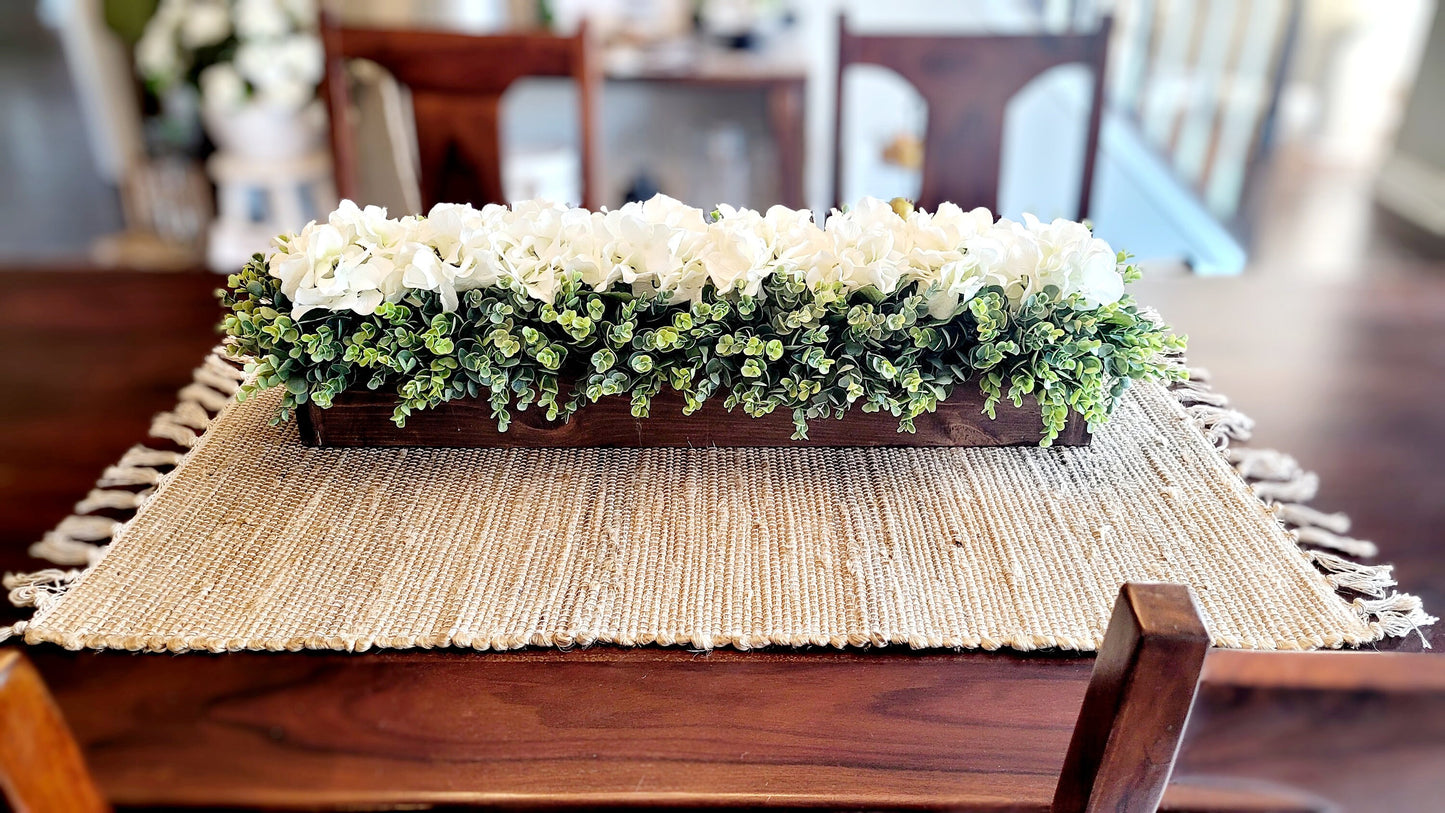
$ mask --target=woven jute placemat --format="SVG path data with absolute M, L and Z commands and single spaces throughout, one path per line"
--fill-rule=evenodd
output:
M 1199 382 L 1172 392 L 1158 385 L 1135 386 L 1089 448 L 569 450 L 314 449 L 300 446 L 294 425 L 270 426 L 279 395 L 274 391 L 234 404 L 239 370 L 213 356 L 174 410 L 157 418 L 152 434 L 189 450 L 136 447 L 34 552 L 75 567 L 6 578 L 12 600 L 37 607 L 33 618 L 13 628 L 29 642 L 84 648 L 211 650 L 460 646 L 497 649 L 613 643 L 689 646 L 844 645 L 1093 650 L 1100 642 L 1120 583 L 1136 579 L 1191 584 L 1217 646 L 1299 649 L 1367 643 L 1432 622 L 1413 597 L 1392 592 L 1389 566 L 1359 564 L 1338 554 L 1371 555 L 1372 545 L 1343 536 L 1345 519 L 1303 507 L 1315 483 L 1286 456 L 1225 449 L 1248 431 L 1247 421 Z

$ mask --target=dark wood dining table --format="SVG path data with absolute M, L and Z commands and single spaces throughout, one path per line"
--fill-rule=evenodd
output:
M 28 649 L 75 731 L 102 789 L 117 803 L 289 807 L 488 803 L 520 807 L 554 804 L 810 804 L 844 784 L 858 787 L 857 806 L 951 803 L 979 809 L 1047 809 L 1092 660 L 1055 654 L 787 650 L 699 653 L 663 648 L 485 653 L 442 651 L 166 655 L 68 651 L 41 645 Z M 1279 276 L 1214 280 L 1177 275 L 1143 282 L 1136 292 L 1191 336 L 1191 361 L 1212 369 L 1217 387 L 1258 420 L 1257 442 L 1290 451 L 1323 478 L 1318 507 L 1351 513 L 1359 536 L 1375 539 L 1402 584 L 1438 613 L 1445 604 L 1445 560 L 1438 547 L 1445 506 L 1445 267 L 1400 265 L 1341 282 Z M 166 407 L 215 339 L 217 275 L 12 267 L 0 277 L 0 570 L 40 568 L 24 549 L 70 510 L 103 468 L 144 436 L 150 415 Z M 1326 800 L 1350 810 L 1429 809 L 1445 786 L 1445 703 L 1416 698 L 1406 714 L 1348 683 L 1321 687 L 1260 679 L 1259 654 L 1211 655 L 1167 806 L 1198 810 L 1235 787 Z M 1408 651 L 1445 644 L 1439 625 L 1421 637 L 1393 639 L 1376 648 Z

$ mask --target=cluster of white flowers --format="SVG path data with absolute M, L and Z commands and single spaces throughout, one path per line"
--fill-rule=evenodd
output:
M 295 110 L 313 99 L 323 71 L 323 52 L 317 33 L 317 12 L 315 0 L 161 0 L 136 47 L 136 63 L 144 78 L 164 89 L 186 80 L 192 70 L 200 66 L 198 80 L 205 104 L 221 109 L 232 109 L 251 101 Z M 217 48 L 234 42 L 234 54 L 227 60 L 198 66 L 198 52 Z
M 917 210 L 901 216 L 886 202 L 867 197 L 846 212 L 834 211 L 820 227 L 810 211 L 774 206 L 765 213 L 720 205 L 715 218 L 661 194 L 648 201 L 597 212 L 534 200 L 504 207 L 439 204 L 425 217 L 387 218 L 385 209 L 344 201 L 325 223 L 310 223 L 298 234 L 279 238 L 267 266 L 293 304 L 295 317 L 315 308 L 371 313 L 384 301 L 398 301 L 409 290 L 437 291 L 447 311 L 457 308 L 460 291 L 493 286 L 521 286 L 532 297 L 551 303 L 564 275 L 574 274 L 596 291 L 623 286 L 640 295 L 671 292 L 670 303 L 690 303 L 710 284 L 718 291 L 757 294 L 765 278 L 776 273 L 797 276 L 816 288 L 839 282 L 848 292 L 872 286 L 886 295 L 910 286 L 928 295 L 930 314 L 945 319 L 987 284 L 1003 286 L 1013 304 L 1052 285 L 1063 299 L 1077 294 L 1085 308 L 1112 303 L 1123 295 L 1124 279 L 1115 252 L 1081 223 L 1059 220 L 1047 224 L 1027 215 L 1022 223 L 995 219 L 986 208 L 967 211 L 946 203 L 930 214 Z

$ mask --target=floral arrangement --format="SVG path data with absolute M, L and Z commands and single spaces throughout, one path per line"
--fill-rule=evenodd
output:
M 1063 429 L 1071 410 L 1095 425 L 1105 421 L 1132 380 L 1181 376 L 1162 356 L 1184 344 L 1142 313 L 1123 289 L 1139 272 L 1080 222 L 996 219 L 985 209 L 966 211 L 947 203 L 928 213 L 903 202 L 867 199 L 816 224 L 810 212 L 773 207 L 765 213 L 723 206 L 709 213 L 662 196 L 598 212 L 535 201 L 510 206 L 437 205 L 426 217 L 387 218 L 385 210 L 344 202 L 326 221 L 278 238 L 271 256 L 257 255 L 222 293 L 233 353 L 250 357 L 254 377 L 242 393 L 284 386 L 281 421 L 302 403 L 324 408 L 353 386 L 396 390 L 395 422 L 451 399 L 486 397 L 503 432 L 513 410 L 538 409 L 558 420 L 605 396 L 628 396 L 634 416 L 647 417 L 652 398 L 667 386 L 682 393 L 688 415 L 712 397 L 753 417 L 790 409 L 799 439 L 812 419 L 839 417 L 852 407 L 896 415 L 902 432 L 966 381 L 983 388 L 990 418 L 999 400 L 1034 398 L 1041 408 L 1046 446 Z
M 314 99 L 323 71 L 323 51 L 317 32 L 318 20 L 315 0 L 161 0 L 135 48 L 136 64 L 143 77 L 158 93 L 184 83 L 198 86 L 207 105 L 222 109 L 236 109 L 250 102 L 286 109 L 299 109 Z

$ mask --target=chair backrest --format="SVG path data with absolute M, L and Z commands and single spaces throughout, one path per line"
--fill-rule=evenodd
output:
M 1111 18 L 1105 17 L 1095 33 L 1010 36 L 878 36 L 852 34 L 840 15 L 838 26 L 838 72 L 835 104 L 834 197 L 841 197 L 843 76 L 849 65 L 872 64 L 892 69 L 913 85 L 928 104 L 919 206 L 932 211 L 941 202 L 952 201 L 966 208 L 983 206 L 996 211 L 1005 116 L 1008 101 L 1033 79 L 1054 66 L 1083 62 L 1093 68 L 1093 83 L 1077 217 L 1088 216 L 1100 127 Z
M 530 76 L 572 77 L 577 83 L 578 94 L 583 205 L 593 208 L 597 205 L 596 112 L 600 75 L 599 66 L 585 25 L 572 37 L 533 33 L 480 36 L 446 32 L 342 27 L 331 14 L 322 15 L 322 35 L 325 51 L 325 95 L 330 113 L 331 143 L 339 196 L 353 199 L 357 197 L 356 142 L 350 119 L 352 103 L 345 61 L 362 58 L 380 65 L 410 90 L 416 124 L 422 205 L 426 209 L 439 202 L 504 203 L 500 150 L 499 112 L 502 95 L 515 80 Z
M 16 650 L 0 652 L 0 788 L 9 807 L 16 811 L 66 810 L 81 813 L 110 810 L 88 773 L 80 752 L 55 704 L 32 665 Z
M 1156 811 L 1162 800 L 1193 702 L 1210 640 L 1189 588 L 1178 584 L 1126 583 L 1120 589 L 1090 680 L 1057 785 L 1052 810 L 1056 813 L 1110 810 L 1121 811 Z

